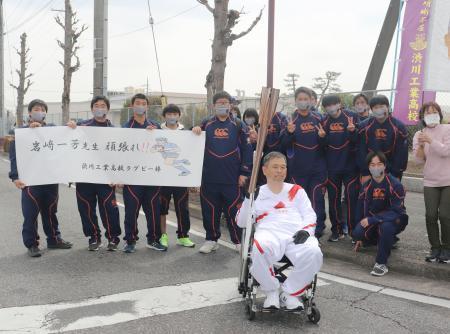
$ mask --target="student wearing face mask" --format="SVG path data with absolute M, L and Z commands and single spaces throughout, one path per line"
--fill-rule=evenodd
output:
M 219 249 L 217 241 L 220 237 L 220 215 L 223 210 L 226 217 L 232 242 L 236 245 L 236 251 L 240 250 L 241 229 L 237 226 L 235 219 L 238 207 L 242 200 L 242 189 L 251 173 L 252 163 L 252 150 L 248 140 L 248 131 L 246 125 L 239 120 L 230 118 L 231 96 L 226 92 L 218 92 L 213 97 L 215 115 L 203 121 L 201 126 L 197 126 L 192 129 L 193 133 L 199 135 L 204 131 L 206 136 L 201 192 L 201 201 L 203 224 L 206 231 L 206 241 L 199 251 L 206 254 Z
M 107 251 L 116 251 L 120 241 L 121 227 L 120 229 L 119 210 L 116 201 L 115 190 L 115 186 L 106 184 L 76 183 L 76 192 L 78 208 L 83 228 L 84 235 L 89 238 L 88 251 L 98 251 L 101 246 L 101 231 L 98 222 L 96 208 L 98 203 L 100 215 L 105 231 L 105 236 L 108 240 Z M 93 117 L 90 119 L 78 122 L 68 121 L 67 126 L 74 129 L 78 126 L 107 127 L 114 127 L 107 117 L 110 107 L 110 102 L 105 96 L 96 96 L 91 101 L 91 109 Z
M 357 115 L 350 111 L 343 109 L 338 95 L 328 95 L 323 98 L 322 105 L 326 113 L 323 123 L 323 127 L 326 133 L 326 156 L 328 176 L 327 188 L 328 192 L 329 210 L 332 234 L 328 240 L 332 242 L 336 242 L 354 228 L 354 218 L 359 186 L 358 174 L 357 170 L 355 148 L 357 144 L 358 136 L 356 125 Z M 342 209 L 341 205 L 342 187 L 346 203 L 346 222 L 342 216 Z
M 21 201 L 24 220 L 22 231 L 23 242 L 28 251 L 29 257 L 41 257 L 41 252 L 39 245 L 39 238 L 37 220 L 40 213 L 44 231 L 47 238 L 47 249 L 68 249 L 72 248 L 72 243 L 63 240 L 60 233 L 58 220 L 56 215 L 58 202 L 58 184 L 31 186 L 27 186 L 21 181 L 18 172 L 14 139 L 10 144 L 9 152 L 10 164 L 10 168 L 9 177 L 17 188 L 22 190 Z M 36 128 L 50 126 L 54 126 L 51 124 L 47 124 L 45 120 L 48 109 L 47 105 L 43 100 L 35 99 L 28 104 L 28 124 L 22 128 Z
M 177 220 L 177 245 L 190 248 L 195 247 L 195 243 L 192 242 L 189 237 L 190 222 L 189 209 L 189 189 L 186 187 L 161 187 L 161 233 L 160 244 L 167 248 L 168 246 L 168 236 L 166 230 L 166 222 L 171 199 L 173 196 L 175 209 Z M 184 126 L 180 123 L 181 111 L 177 105 L 173 104 L 168 104 L 163 110 L 163 116 L 166 121 L 161 124 L 161 128 L 165 130 L 184 130 Z M 180 170 L 186 169 L 182 166 L 179 166 Z
M 438 262 L 450 263 L 450 125 L 446 124 L 442 124 L 443 116 L 440 106 L 436 103 L 430 102 L 423 105 L 419 113 L 419 117 L 425 128 L 415 133 L 413 141 L 413 152 L 415 159 L 418 163 L 424 164 L 424 197 L 426 213 L 426 225 L 429 242 L 431 246 L 431 251 L 425 260 L 429 262 Z M 440 224 L 439 228 L 438 220 Z
M 369 100 L 368 98 L 365 94 L 361 93 L 353 97 L 353 107 L 357 115 L 356 124 L 358 124 L 367 119 L 370 117 L 369 114 L 370 107 L 369 106 Z
M 248 108 L 244 111 L 243 118 L 245 123 L 249 131 L 249 141 L 252 146 L 253 150 L 257 149 L 256 148 L 258 129 L 259 131 L 259 116 L 255 108 Z
M 327 172 L 325 155 L 326 139 L 326 133 L 323 127 L 323 120 L 321 116 L 311 112 L 311 91 L 309 88 L 301 87 L 295 91 L 295 99 L 297 108 L 281 135 L 281 147 L 287 153 L 288 163 L 288 181 L 303 187 L 308 195 L 317 216 L 317 226 L 315 232 L 317 238 L 321 237 L 325 228 L 325 217 L 326 219 L 324 196 L 326 190 L 327 176 Z
M 387 164 L 386 166 L 387 172 L 401 180 L 403 172 L 406 169 L 408 160 L 408 136 L 406 128 L 402 122 L 394 117 L 389 112 L 389 101 L 387 97 L 383 95 L 377 95 L 372 98 L 369 104 L 372 112 L 372 116 L 364 121 L 359 125 L 359 132 L 358 161 L 361 174 L 361 183 L 365 183 L 370 178 L 370 174 L 365 162 L 365 158 L 369 152 L 380 151 L 384 153 L 387 159 Z
M 134 253 L 136 249 L 136 243 L 139 239 L 138 234 L 138 219 L 139 215 L 136 214 L 142 206 L 146 218 L 147 228 L 147 248 L 159 251 L 164 251 L 168 249 L 159 242 L 161 236 L 160 225 L 160 187 L 155 186 L 133 185 L 124 185 L 123 190 L 123 194 L 125 210 L 125 222 L 124 220 L 125 235 L 124 239 L 126 242 L 123 249 L 124 253 Z M 129 121 L 122 125 L 123 128 L 145 129 L 151 130 L 161 128 L 157 122 L 146 118 L 149 103 L 148 98 L 144 94 L 138 93 L 133 96 L 131 100 L 131 104 L 133 115 Z
M 377 245 L 377 249 L 376 262 L 371 273 L 373 276 L 383 276 L 388 272 L 387 261 L 394 243 L 398 240 L 397 235 L 404 230 L 408 222 L 408 218 L 404 204 L 405 191 L 402 185 L 398 179 L 387 173 L 386 169 L 387 159 L 383 152 L 370 152 L 367 156 L 366 162 L 372 176 L 370 180 L 363 184 L 358 199 L 356 218 L 357 224 L 352 234 L 353 238 L 356 242 L 355 251 L 358 251 L 362 244 L 368 244 Z

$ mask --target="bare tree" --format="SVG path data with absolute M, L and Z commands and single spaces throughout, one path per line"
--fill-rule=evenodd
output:
M 76 12 L 73 11 L 70 0 L 65 0 L 65 16 L 64 22 L 63 24 L 59 16 L 54 17 L 56 22 L 64 31 L 65 36 L 64 39 L 64 43 L 59 40 L 57 40 L 58 45 L 64 50 L 64 62 L 59 62 L 63 68 L 64 72 L 63 79 L 64 84 L 62 96 L 62 119 L 63 125 L 69 121 L 70 107 L 70 93 L 72 74 L 80 68 L 80 61 L 77 52 L 80 47 L 76 45 L 80 36 L 87 28 L 87 26 L 83 24 L 79 30 L 76 26 L 79 22 L 76 16 Z M 76 63 L 72 66 L 72 58 L 75 58 Z
M 336 93 L 341 92 L 341 90 L 340 86 L 336 82 L 338 78 L 341 74 L 340 72 L 327 71 L 325 74 L 325 77 L 320 77 L 314 78 L 313 89 L 316 89 L 320 91 L 320 98 L 318 102 L 317 103 L 316 107 L 319 107 L 323 98 L 326 93 Z
M 10 82 L 10 86 L 17 90 L 17 99 L 16 122 L 16 126 L 19 127 L 23 125 L 23 119 L 24 99 L 25 95 L 32 84 L 30 77 L 34 74 L 27 74 L 27 65 L 30 61 L 28 56 L 30 49 L 26 46 L 26 42 L 27 36 L 25 32 L 20 36 L 21 44 L 20 50 L 16 49 L 17 54 L 20 56 L 20 70 L 15 70 L 19 77 L 19 82 L 17 86 Z
M 247 29 L 235 35 L 232 30 L 238 22 L 240 17 L 244 12 L 231 9 L 229 9 L 229 0 L 214 0 L 216 6 L 212 7 L 207 0 L 197 0 L 200 4 L 204 5 L 214 18 L 214 37 L 212 45 L 212 49 L 211 68 L 206 78 L 205 86 L 207 90 L 208 109 L 212 107 L 212 98 L 215 93 L 224 89 L 224 82 L 227 54 L 228 48 L 232 45 L 234 41 L 248 34 L 257 24 L 260 20 L 263 12 L 262 8 L 259 14 Z
M 288 74 L 287 75 L 285 80 L 284 78 L 286 88 L 288 88 L 289 92 L 292 92 L 292 94 L 295 94 L 296 86 L 297 81 L 299 77 L 299 75 L 295 73 L 290 73 Z

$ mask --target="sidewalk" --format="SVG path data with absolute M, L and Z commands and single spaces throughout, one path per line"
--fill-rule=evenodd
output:
M 405 231 L 399 235 L 400 240 L 397 244 L 398 248 L 392 251 L 388 265 L 390 271 L 430 278 L 450 282 L 450 264 L 432 263 L 427 263 L 424 259 L 429 251 L 429 245 L 426 232 L 423 194 L 420 193 L 408 192 L 406 198 L 406 206 L 409 217 L 409 223 Z M 338 242 L 327 242 L 330 232 L 330 224 L 328 220 L 325 236 L 321 239 L 322 251 L 325 257 L 332 258 L 360 265 L 366 267 L 368 272 L 372 269 L 375 261 L 376 247 L 372 247 L 360 250 L 357 254 L 353 251 L 351 241 L 349 237 Z M 193 218 L 201 219 L 201 210 L 198 195 L 194 194 L 190 194 L 190 213 Z M 228 240 L 229 238 L 226 226 L 222 227 L 222 239 Z

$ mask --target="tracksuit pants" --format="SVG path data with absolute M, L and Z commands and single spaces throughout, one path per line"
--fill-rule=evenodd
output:
M 85 236 L 90 238 L 88 243 L 101 242 L 101 231 L 98 222 L 98 218 L 96 212 L 97 203 L 98 204 L 100 215 L 105 231 L 105 237 L 111 242 L 118 243 L 121 232 L 119 216 L 119 210 L 116 202 L 115 191 L 115 187 L 105 184 L 76 183 L 76 188 L 77 202 L 83 228 L 83 232 Z
M 134 243 L 139 239 L 138 234 L 138 223 L 139 211 L 142 206 L 146 218 L 147 226 L 147 242 L 159 241 L 161 236 L 160 215 L 160 187 L 152 186 L 147 186 L 125 185 L 123 189 L 123 194 L 125 209 L 125 235 L 124 240 L 130 243 Z
M 38 222 L 38 215 L 41 214 L 41 218 L 48 245 L 55 244 L 61 239 L 58 220 L 56 216 L 58 201 L 58 184 L 53 184 L 49 185 L 42 185 L 25 187 L 22 191 L 21 197 L 22 211 L 24 219 L 22 232 L 23 242 L 26 248 L 39 245 Z
M 238 184 L 222 184 L 204 183 L 201 187 L 201 202 L 203 221 L 203 225 L 206 232 L 206 240 L 216 241 L 221 237 L 220 224 L 220 217 L 222 210 L 226 218 L 231 240 L 236 244 L 240 244 L 241 230 L 237 225 L 235 218 L 238 210 L 238 206 L 242 201 L 242 191 Z
M 167 215 L 169 210 L 169 206 L 172 196 L 174 200 L 174 205 L 177 218 L 177 234 L 178 238 L 188 237 L 190 226 L 189 205 L 189 192 L 188 188 L 184 187 L 162 187 L 160 196 L 161 200 L 161 215 Z

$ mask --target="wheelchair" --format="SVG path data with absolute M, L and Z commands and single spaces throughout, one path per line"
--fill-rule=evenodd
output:
M 283 309 L 278 310 L 264 309 L 261 304 L 257 302 L 257 297 L 259 284 L 254 277 L 250 274 L 251 259 L 250 255 L 252 250 L 254 230 L 255 230 L 253 223 L 251 230 L 247 235 L 245 228 L 243 232 L 241 247 L 241 264 L 240 277 L 238 286 L 238 290 L 244 300 L 246 313 L 248 320 L 253 321 L 258 313 L 264 313 L 287 312 L 302 316 L 306 316 L 311 323 L 316 324 L 319 322 L 321 317 L 320 312 L 314 300 L 317 286 L 317 275 L 315 275 L 313 280 L 301 298 L 304 308 L 301 310 L 290 311 Z M 282 283 L 287 279 L 285 272 L 293 265 L 285 255 L 278 263 L 274 264 L 274 273 L 276 278 Z

